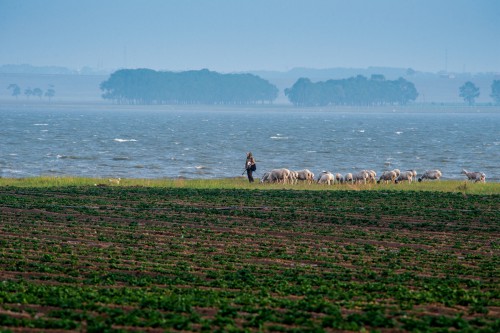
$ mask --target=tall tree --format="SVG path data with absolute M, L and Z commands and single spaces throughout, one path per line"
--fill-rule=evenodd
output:
M 290 101 L 292 103 L 297 106 L 308 106 L 310 103 L 309 99 L 310 91 L 312 86 L 312 82 L 307 78 L 299 78 L 291 88 L 287 88 L 283 91 Z
M 466 83 L 459 88 L 459 96 L 463 98 L 469 105 L 473 105 L 475 102 L 475 100 L 480 94 L 479 88 L 474 85 L 471 81 L 467 81 Z
M 404 105 L 411 101 L 415 100 L 418 96 L 418 93 L 413 83 L 410 82 L 400 77 L 397 81 L 398 89 L 398 93 L 400 100 L 399 99 L 400 104 Z
M 33 90 L 31 88 L 26 88 L 28 89 L 25 89 L 24 93 L 26 96 L 28 100 L 30 96 L 33 95 Z
M 49 99 L 49 103 L 51 100 L 55 95 L 55 90 L 53 85 L 51 85 L 50 84 L 49 89 L 47 89 L 44 95 L 46 97 Z
M 496 104 L 500 104 L 500 80 L 494 80 L 491 86 L 491 91 L 492 91 L 490 96 L 492 97 Z
M 32 95 L 39 97 L 39 99 L 41 99 L 43 95 L 43 91 L 39 88 L 34 88 L 32 91 Z
M 10 84 L 7 88 L 7 89 L 12 90 L 11 93 L 12 96 L 16 97 L 16 100 L 21 93 L 21 88 L 16 84 Z

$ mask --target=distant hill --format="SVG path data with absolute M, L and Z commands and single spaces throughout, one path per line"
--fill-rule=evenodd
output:
M 272 71 L 253 71 L 251 72 L 263 77 L 270 76 L 284 78 L 295 79 L 304 77 L 309 78 L 312 80 L 343 79 L 360 75 L 369 77 L 373 74 L 382 74 L 389 79 L 396 79 L 406 75 L 409 69 L 397 68 L 374 67 L 362 68 L 336 68 L 318 69 L 304 68 L 300 67 L 298 68 L 294 68 L 286 72 Z
M 8 64 L 0 66 L 0 73 L 5 74 L 27 74 L 50 75 L 108 75 L 111 71 L 103 70 L 98 70 L 88 67 L 84 67 L 79 70 L 70 69 L 65 67 L 59 66 L 35 66 L 27 64 Z

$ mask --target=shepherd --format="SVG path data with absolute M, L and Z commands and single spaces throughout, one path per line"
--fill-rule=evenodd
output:
M 256 171 L 256 165 L 255 160 L 251 152 L 248 152 L 245 164 L 245 169 L 247 173 L 248 179 L 250 183 L 254 182 L 254 178 L 253 177 L 252 172 Z

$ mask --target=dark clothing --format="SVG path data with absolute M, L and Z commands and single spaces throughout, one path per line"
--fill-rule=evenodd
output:
M 246 160 L 245 167 L 247 174 L 248 179 L 250 183 L 254 182 L 254 179 L 252 173 L 255 169 L 255 159 L 252 157 L 254 156 L 248 156 Z
M 248 179 L 250 183 L 254 182 L 254 179 L 252 173 L 253 172 L 250 168 L 246 170 Z

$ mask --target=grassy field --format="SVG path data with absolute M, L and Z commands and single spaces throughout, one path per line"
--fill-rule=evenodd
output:
M 500 183 L 493 182 L 483 183 L 476 183 L 465 181 L 430 181 L 408 183 L 392 184 L 361 184 L 357 185 L 345 184 L 326 185 L 301 183 L 292 185 L 288 184 L 259 184 L 258 181 L 252 184 L 248 183 L 246 177 L 218 179 L 172 179 L 168 178 L 164 179 L 121 179 L 119 185 L 110 182 L 109 179 L 77 177 L 32 177 L 30 178 L 0 178 L 0 186 L 33 187 L 76 186 L 125 186 L 162 187 L 209 189 L 275 189 L 312 190 L 351 190 L 355 191 L 364 190 L 372 190 L 385 191 L 389 190 L 402 191 L 426 191 L 453 192 L 467 194 L 500 194 Z
M 244 179 L 204 180 L 124 180 L 111 186 L 105 179 L 60 178 L 0 179 L 0 331 L 45 332 L 129 332 L 133 331 L 156 332 L 334 332 L 338 331 L 421 332 L 498 332 L 500 328 L 500 203 L 499 183 L 475 184 L 449 181 L 403 185 L 330 186 L 308 185 L 295 186 L 248 184 Z

